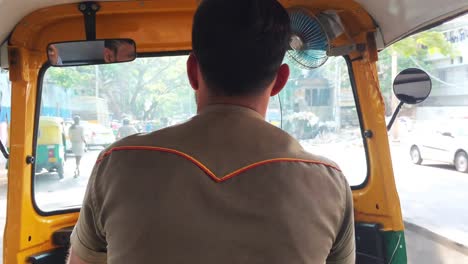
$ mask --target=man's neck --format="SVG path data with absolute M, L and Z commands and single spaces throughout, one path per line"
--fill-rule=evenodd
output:
M 207 98 L 198 103 L 198 113 L 202 111 L 206 107 L 211 105 L 220 104 L 234 105 L 248 108 L 253 110 L 257 112 L 265 118 L 268 105 L 269 99 L 268 97 L 255 96 L 243 97 L 223 97 L 217 96 L 215 97 L 211 97 Z

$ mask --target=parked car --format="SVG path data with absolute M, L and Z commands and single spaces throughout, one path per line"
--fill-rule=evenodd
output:
M 468 173 L 468 122 L 457 122 L 455 121 L 448 124 L 436 124 L 415 130 L 412 134 L 410 145 L 410 153 L 411 161 L 415 164 L 421 164 L 425 160 L 429 160 L 441 162 L 454 165 L 457 171 Z

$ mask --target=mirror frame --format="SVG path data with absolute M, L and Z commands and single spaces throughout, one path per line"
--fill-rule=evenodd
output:
M 393 81 L 392 85 L 392 89 L 395 96 L 399 101 L 404 103 L 406 104 L 415 105 L 423 102 L 430 96 L 432 89 L 432 82 L 431 78 L 427 72 L 421 69 L 417 68 L 406 68 L 397 74 L 397 75 Z M 410 102 L 406 100 L 397 94 L 395 89 L 398 84 L 396 84 L 396 80 L 402 75 L 407 74 L 407 72 L 411 72 L 412 71 L 417 71 L 426 76 L 427 76 L 429 84 L 429 88 L 426 96 L 417 99 L 420 99 L 415 101 L 417 102 Z M 412 83 L 416 83 L 418 82 L 414 82 Z

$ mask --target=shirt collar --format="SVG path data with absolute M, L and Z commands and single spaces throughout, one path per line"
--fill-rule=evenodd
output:
M 263 120 L 265 120 L 265 119 L 261 114 L 254 110 L 244 106 L 229 104 L 212 104 L 214 105 L 209 105 L 205 107 L 202 111 L 200 111 L 199 115 L 204 115 L 210 113 L 233 113 L 241 115 L 244 115 L 256 118 Z

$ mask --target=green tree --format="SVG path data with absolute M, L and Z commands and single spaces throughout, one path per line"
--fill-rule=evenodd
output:
M 94 96 L 105 99 L 111 113 L 115 119 L 121 119 L 127 115 L 140 120 L 146 120 L 163 117 L 169 117 L 173 115 L 182 115 L 188 112 L 194 113 L 194 98 L 187 79 L 185 69 L 186 56 L 170 57 L 140 58 L 130 63 L 111 64 L 60 68 L 49 68 L 45 77 L 45 83 L 51 83 L 67 90 L 71 90 L 71 94 L 78 96 Z
M 378 65 L 381 90 L 388 101 L 391 96 L 393 79 L 392 72 L 392 60 L 396 60 L 397 64 L 397 73 L 409 67 L 423 68 L 424 70 L 431 71 L 433 70 L 433 65 L 428 59 L 431 55 L 440 54 L 449 57 L 454 57 L 459 53 L 451 43 L 447 41 L 442 33 L 435 30 L 431 30 L 422 32 L 406 38 L 388 47 L 379 53 L 379 60 Z
M 61 87 L 65 89 L 75 89 L 82 88 L 83 86 L 91 84 L 94 80 L 94 76 L 91 71 L 92 69 L 88 66 L 84 67 L 52 67 L 47 70 L 47 74 L 45 76 L 45 82 L 52 82 Z
M 100 66 L 99 88 L 103 98 L 107 99 L 111 110 L 116 118 L 121 118 L 125 115 L 130 115 L 137 119 L 144 120 L 150 119 L 159 116 L 167 116 L 171 113 L 174 113 L 175 105 L 179 105 L 177 101 L 183 98 L 179 90 L 185 86 L 188 86 L 188 81 L 185 80 L 185 57 L 160 57 L 158 58 L 144 58 L 134 61 L 131 65 L 125 64 L 117 64 Z

